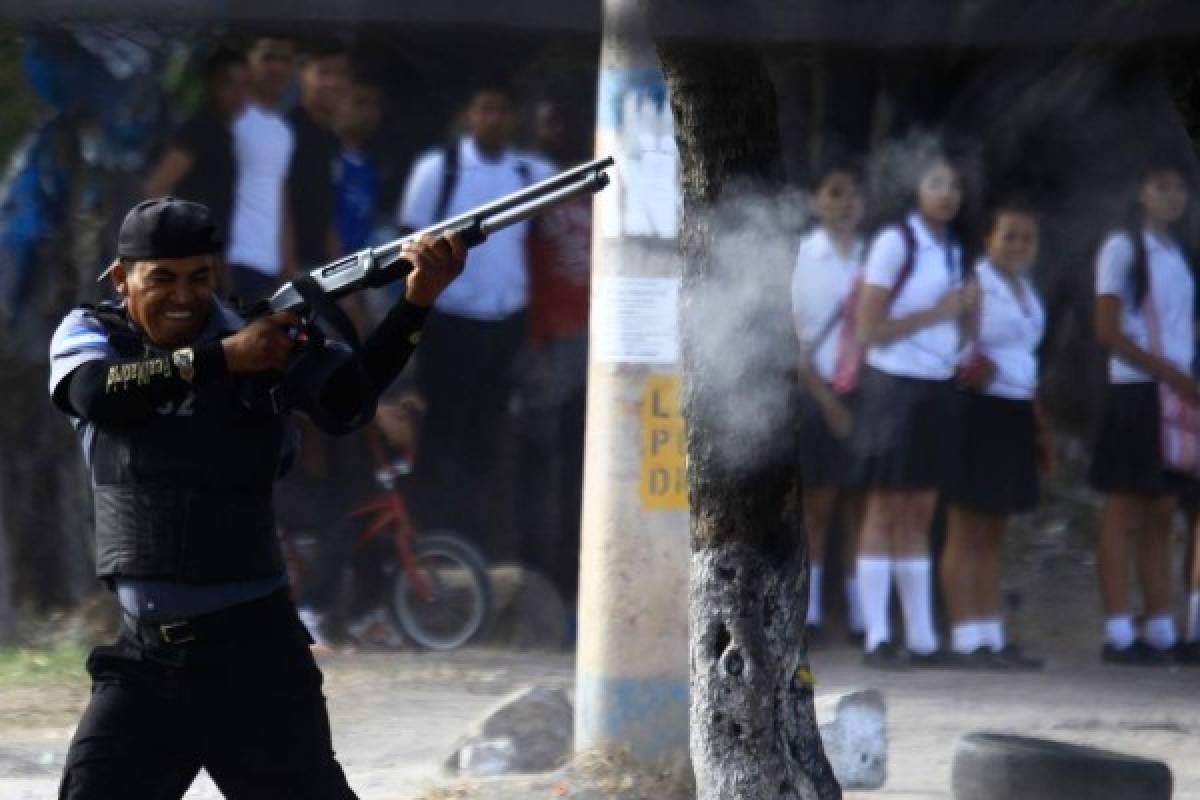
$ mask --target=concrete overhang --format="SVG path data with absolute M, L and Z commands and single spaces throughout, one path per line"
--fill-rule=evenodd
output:
M 635 0 L 625 5 L 650 10 L 658 34 L 692 39 L 770 43 L 819 42 L 852 45 L 892 46 L 953 44 L 987 46 L 1127 44 L 1148 40 L 1200 36 L 1200 0 Z M 603 22 L 603 0 L 0 0 L 0 19 L 13 23 L 66 22 L 132 22 L 150 24 L 256 23 L 370 25 L 375 24 L 458 25 L 600 34 Z
M 279 23 L 286 24 L 411 24 L 441 26 L 464 25 L 600 33 L 602 13 L 600 0 L 0 0 L 0 20 L 18 24 L 57 23 L 87 23 L 197 24 L 212 23 L 245 24 Z

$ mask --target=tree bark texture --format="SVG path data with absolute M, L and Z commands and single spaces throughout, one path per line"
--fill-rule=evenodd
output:
M 794 374 L 798 353 L 790 322 L 788 285 L 793 244 L 783 231 L 772 196 L 781 186 L 780 140 L 775 97 L 761 54 L 749 48 L 659 42 L 659 50 L 669 86 L 679 148 L 685 212 L 681 232 L 684 266 L 681 308 L 685 415 L 687 419 L 692 553 L 690 589 L 691 749 L 700 797 L 726 800 L 772 798 L 838 798 L 841 794 L 821 745 L 812 702 L 812 681 L 802 637 L 807 601 L 806 549 L 799 525 L 794 447 Z
M 0 461 L 0 646 L 10 645 L 15 641 L 17 634 L 16 614 L 13 599 L 13 585 L 15 581 L 15 569 L 11 556 L 10 536 L 5 521 L 6 482 L 4 464 Z

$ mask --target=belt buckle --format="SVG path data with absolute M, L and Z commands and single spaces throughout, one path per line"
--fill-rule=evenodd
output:
M 165 643 L 172 645 L 179 645 L 194 641 L 196 638 L 196 633 L 188 621 L 175 622 L 160 624 L 158 629 L 162 639 Z

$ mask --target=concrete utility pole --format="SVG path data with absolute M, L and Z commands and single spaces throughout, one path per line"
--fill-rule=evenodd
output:
M 597 153 L 617 157 L 614 185 L 598 196 L 594 226 L 591 342 L 581 560 L 576 729 L 576 749 L 623 748 L 644 762 L 682 762 L 688 754 L 688 589 L 687 486 L 683 424 L 680 409 L 677 315 L 680 269 L 677 240 L 679 218 L 678 159 L 665 81 L 641 17 L 638 0 L 605 0 L 605 28 L 599 79 Z

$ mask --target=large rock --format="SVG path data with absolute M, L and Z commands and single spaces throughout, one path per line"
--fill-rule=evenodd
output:
M 840 785 L 845 789 L 878 789 L 884 785 L 886 778 L 887 748 L 886 707 L 881 691 L 869 689 L 816 698 L 816 708 L 824 749 Z
M 567 641 L 567 608 L 553 583 L 539 572 L 516 565 L 502 565 L 491 569 L 495 610 L 495 622 L 488 638 L 491 644 L 521 651 L 538 650 L 560 650 Z
M 566 763 L 573 749 L 574 710 L 563 689 L 531 687 L 507 696 L 470 728 L 444 764 L 451 773 L 482 777 L 501 774 L 546 772 L 557 769 Z

